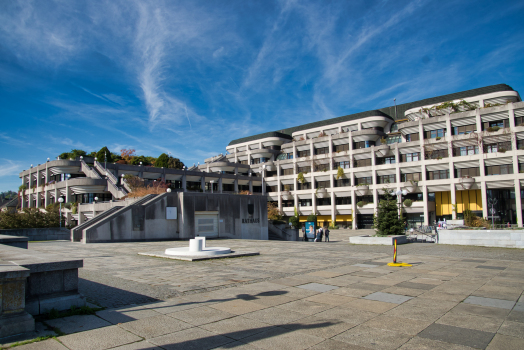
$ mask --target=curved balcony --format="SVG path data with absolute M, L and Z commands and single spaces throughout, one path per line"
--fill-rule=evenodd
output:
M 370 129 L 366 129 L 364 130 L 356 131 L 352 133 L 353 142 L 372 141 L 377 141 L 377 140 L 386 136 L 386 134 L 382 131 Z
M 49 161 L 27 170 L 23 170 L 19 175 L 21 177 L 29 175 L 29 173 L 36 173 L 34 172 L 45 170 L 47 164 L 47 168 L 49 168 L 53 174 L 72 173 L 80 173 L 81 165 L 80 161 L 72 160 L 52 160 L 54 161 Z

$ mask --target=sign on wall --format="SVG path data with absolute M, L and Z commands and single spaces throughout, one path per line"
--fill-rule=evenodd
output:
M 176 220 L 177 218 L 177 207 L 166 207 L 166 219 L 171 220 Z

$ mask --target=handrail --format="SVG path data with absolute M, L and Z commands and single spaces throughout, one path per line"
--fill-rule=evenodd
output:
M 130 194 L 132 191 L 132 190 L 128 183 L 127 184 L 127 180 L 124 179 L 123 182 L 123 186 Z
M 118 180 L 116 176 L 110 172 L 103 168 L 99 162 L 95 160 L 94 165 L 99 172 L 105 174 L 107 177 L 109 181 L 108 182 L 108 188 L 110 183 L 116 190 L 118 194 L 119 195 L 112 194 L 116 196 L 114 197 L 120 198 L 126 195 L 132 191 L 128 191 L 126 187 L 122 188 L 118 186 Z
M 81 171 L 89 175 L 89 177 L 91 177 L 97 179 L 101 179 L 97 172 L 87 165 L 83 159 L 80 160 L 81 164 Z
M 100 173 L 104 174 L 116 185 L 118 182 L 117 178 L 110 172 L 103 168 L 99 162 L 95 160 L 94 162 L 94 166 L 100 171 Z

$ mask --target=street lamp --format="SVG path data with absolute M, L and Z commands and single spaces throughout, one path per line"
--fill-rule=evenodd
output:
M 62 222 L 61 215 L 61 206 L 64 201 L 65 200 L 61 197 L 58 199 L 59 203 L 59 220 L 60 224 L 59 225 L 61 229 L 61 220 Z
M 405 196 L 408 194 L 407 190 L 398 190 L 394 193 L 397 195 L 398 204 L 399 216 L 399 218 L 401 213 L 400 209 L 402 200 L 402 195 Z
M 171 188 L 167 188 L 166 191 L 167 193 L 171 193 Z
M 494 206 L 496 206 L 498 202 L 498 200 L 497 199 L 492 197 L 488 199 L 488 205 L 491 206 L 491 210 L 490 210 L 492 218 L 492 229 L 494 229 L 494 217 L 495 211 Z

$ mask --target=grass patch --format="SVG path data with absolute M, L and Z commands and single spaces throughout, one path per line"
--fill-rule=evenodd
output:
M 49 336 L 44 336 L 38 337 L 34 339 L 18 342 L 17 342 L 5 347 L 2 347 L 2 349 L 7 349 L 15 347 L 33 343 L 43 341 L 52 338 L 56 339 L 56 337 L 51 335 L 47 335 Z

